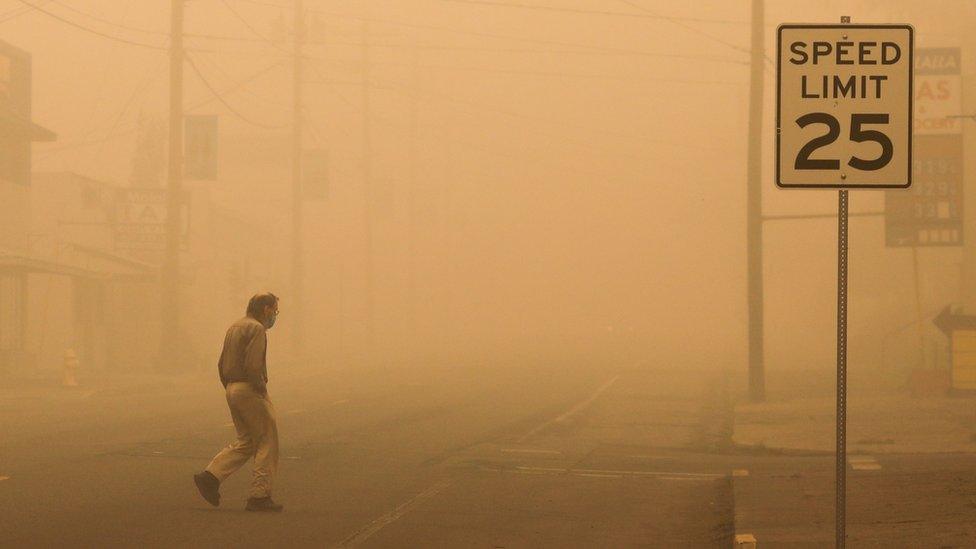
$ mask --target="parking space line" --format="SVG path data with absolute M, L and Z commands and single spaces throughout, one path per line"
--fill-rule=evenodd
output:
M 633 476 L 652 478 L 657 478 L 665 480 L 687 480 L 708 481 L 726 477 L 726 474 L 706 473 L 696 473 L 665 471 L 614 470 L 547 467 L 519 466 L 515 468 L 516 472 L 548 474 L 569 474 L 581 476 L 608 477 Z
M 345 539 L 338 544 L 339 547 L 354 547 L 363 543 L 385 527 L 400 519 L 418 505 L 430 499 L 450 485 L 451 481 L 445 480 L 437 483 L 399 505 L 392 511 L 379 517 Z
M 564 473 L 568 472 L 568 469 L 564 468 L 540 467 L 525 466 L 518 466 L 516 469 L 524 471 L 535 471 L 551 473 Z
M 722 474 L 706 473 L 690 473 L 680 472 L 658 471 L 613 470 L 585 469 L 573 469 L 574 472 L 580 472 L 627 475 L 644 476 L 648 476 L 684 478 L 698 478 L 709 479 L 720 478 L 726 476 Z
M 873 456 L 849 456 L 848 462 L 852 470 L 863 471 L 874 471 L 882 469 L 882 467 Z
M 560 455 L 563 453 L 557 450 L 535 449 L 502 448 L 504 449 L 499 450 L 503 453 L 514 453 L 537 454 Z

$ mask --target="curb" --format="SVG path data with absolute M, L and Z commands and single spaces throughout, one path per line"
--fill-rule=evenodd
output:
M 730 474 L 733 514 L 733 548 L 738 549 L 756 549 L 757 545 L 757 540 L 753 534 L 743 531 L 743 519 L 736 504 L 736 485 L 742 483 L 745 479 L 749 477 L 749 471 L 745 469 L 734 469 Z

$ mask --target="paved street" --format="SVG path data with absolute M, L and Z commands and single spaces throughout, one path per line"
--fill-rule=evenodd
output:
M 568 364 L 539 368 L 504 366 L 466 370 L 445 368 L 407 375 L 395 370 L 352 374 L 276 371 L 271 388 L 284 444 L 276 496 L 287 507 L 283 515 L 253 515 L 242 510 L 249 479 L 243 470 L 222 486 L 222 506 L 214 510 L 198 497 L 190 479 L 233 434 L 220 388 L 210 377 L 132 380 L 123 387 L 4 391 L 0 396 L 4 435 L 0 488 L 0 546 L 430 546 L 459 547 L 586 546 L 728 546 L 732 538 L 730 456 L 714 452 L 729 424 L 721 378 L 697 373 L 664 379 L 651 367 L 635 364 L 597 369 Z

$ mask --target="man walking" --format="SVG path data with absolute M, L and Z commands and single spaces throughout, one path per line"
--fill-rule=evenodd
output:
M 238 439 L 215 456 L 203 472 L 194 475 L 194 481 L 202 497 L 213 506 L 220 505 L 219 484 L 254 457 L 254 464 L 252 486 L 245 510 L 279 512 L 284 508 L 270 498 L 278 461 L 278 438 L 274 408 L 268 397 L 266 357 L 267 342 L 266 331 L 274 326 L 278 313 L 278 298 L 270 292 L 253 296 L 249 301 L 245 317 L 237 321 L 227 330 L 218 366 L 219 377 L 226 390 L 226 397 Z

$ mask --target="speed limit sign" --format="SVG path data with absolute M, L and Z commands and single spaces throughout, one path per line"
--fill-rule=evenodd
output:
M 809 25 L 786 24 L 778 26 L 777 51 L 776 185 L 781 188 L 906 188 L 911 187 L 913 50 L 913 28 L 908 25 Z

